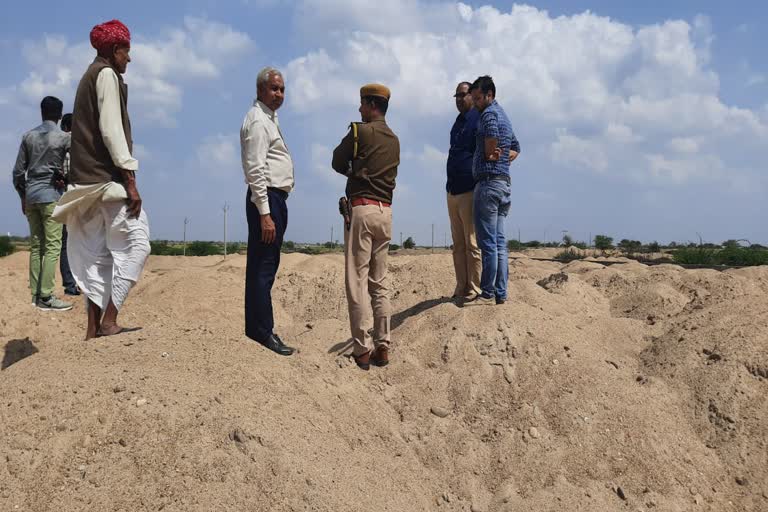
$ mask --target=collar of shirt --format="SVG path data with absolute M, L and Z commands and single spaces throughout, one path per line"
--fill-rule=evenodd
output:
M 49 120 L 45 120 L 40 126 L 42 127 L 46 127 L 50 129 L 57 129 L 59 128 L 57 123 L 53 121 Z
M 264 103 L 257 99 L 253 101 L 255 106 L 257 107 L 274 122 L 277 123 L 278 117 L 277 112 L 272 110 L 268 107 Z

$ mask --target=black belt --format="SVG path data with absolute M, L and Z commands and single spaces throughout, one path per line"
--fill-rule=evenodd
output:
M 484 174 L 476 178 L 476 182 L 497 180 L 506 182 L 509 185 L 511 185 L 511 180 L 510 176 L 503 174 Z

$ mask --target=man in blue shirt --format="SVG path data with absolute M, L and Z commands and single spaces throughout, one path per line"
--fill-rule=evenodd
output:
M 504 230 L 504 223 L 509 211 L 511 200 L 511 182 L 509 166 L 519 153 L 520 147 L 512 129 L 510 121 L 502 108 L 497 102 L 495 84 L 490 76 L 481 76 L 471 85 L 470 90 L 475 108 L 481 113 L 476 135 L 476 145 L 473 162 L 473 175 L 476 183 L 473 196 L 476 229 L 478 242 L 482 255 L 481 294 L 472 304 L 503 304 L 507 297 L 508 263 L 508 252 Z
M 29 278 L 33 304 L 41 309 L 65 311 L 71 309 L 72 305 L 62 301 L 53 295 L 55 283 L 55 269 L 61 249 L 62 225 L 52 219 L 53 210 L 62 193 L 56 185 L 60 179 L 65 156 L 70 148 L 70 134 L 61 131 L 57 123 L 62 118 L 63 103 L 57 98 L 49 96 L 43 99 L 41 103 L 42 124 L 23 135 L 16 163 L 13 172 L 13 183 L 20 196 L 22 212 L 27 216 L 30 228 L 30 261 Z
M 476 132 L 480 113 L 474 108 L 469 90 L 471 83 L 462 81 L 457 87 L 454 96 L 456 106 L 459 112 L 450 133 L 450 146 L 447 164 L 447 204 L 453 243 L 453 257 L 456 279 L 456 285 L 452 298 L 459 300 L 470 301 L 476 298 L 480 293 L 481 256 L 475 233 L 473 206 L 473 191 L 475 184 L 472 172 L 472 165 L 476 144 Z

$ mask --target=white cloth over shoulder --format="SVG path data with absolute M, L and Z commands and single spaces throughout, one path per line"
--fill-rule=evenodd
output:
M 92 207 L 96 204 L 101 202 L 124 201 L 128 198 L 124 187 L 120 184 L 115 182 L 108 182 L 89 185 L 70 185 L 55 207 L 52 217 L 55 221 L 64 224 L 70 224 L 69 218 L 73 215 L 83 215 Z
M 98 202 L 83 214 L 70 216 L 67 225 L 68 237 L 67 252 L 70 268 L 77 284 L 89 300 L 104 310 L 111 299 L 116 307 L 120 309 L 133 285 L 138 281 L 150 251 L 150 236 L 147 214 L 142 210 L 138 218 L 130 218 L 125 201 Z

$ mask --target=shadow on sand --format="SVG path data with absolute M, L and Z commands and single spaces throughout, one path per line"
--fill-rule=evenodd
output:
M 38 352 L 38 350 L 28 338 L 22 339 L 15 339 L 8 342 L 5 347 L 4 355 L 0 369 L 4 370 L 14 364 Z
M 417 315 L 442 304 L 454 302 L 450 297 L 441 297 L 439 298 L 426 300 L 412 306 L 392 316 L 389 328 L 393 331 L 405 322 L 410 317 Z M 346 340 L 335 344 L 328 350 L 329 355 L 331 353 L 341 354 L 348 350 L 353 345 L 353 340 L 350 338 Z M 373 333 L 372 330 L 368 332 Z

